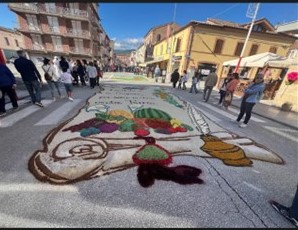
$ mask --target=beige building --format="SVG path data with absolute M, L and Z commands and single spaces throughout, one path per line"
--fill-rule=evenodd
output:
M 99 22 L 98 9 L 98 3 L 80 2 L 51 2 L 25 3 L 8 3 L 10 10 L 16 13 L 19 27 L 18 30 L 23 36 L 24 48 L 34 62 L 38 62 L 44 56 L 51 58 L 62 55 L 68 58 L 79 59 L 94 59 L 106 58 L 107 53 L 105 49 L 110 46 L 108 36 L 103 36 L 100 40 L 100 34 L 104 33 Z
M 2 27 L 0 27 L 0 48 L 3 52 L 7 62 L 11 57 L 16 57 L 16 52 L 19 48 L 20 49 L 24 48 L 23 39 L 21 33 L 18 32 L 18 31 Z
M 153 48 L 155 44 L 171 36 L 171 34 L 172 34 L 180 28 L 180 26 L 175 23 L 169 23 L 161 25 L 151 28 L 144 37 L 145 53 L 145 61 L 151 61 L 153 58 Z

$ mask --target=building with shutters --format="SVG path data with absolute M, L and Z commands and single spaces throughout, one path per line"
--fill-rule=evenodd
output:
M 24 43 L 24 48 L 28 55 L 35 63 L 41 61 L 43 57 L 47 57 L 51 59 L 55 56 L 64 56 L 71 59 L 85 59 L 90 60 L 103 58 L 104 62 L 108 62 L 110 51 L 110 44 L 108 36 L 105 33 L 100 23 L 100 19 L 98 15 L 99 3 L 85 2 L 51 2 L 25 3 L 9 3 L 8 6 L 10 10 L 16 13 L 19 27 L 18 31 L 22 34 Z

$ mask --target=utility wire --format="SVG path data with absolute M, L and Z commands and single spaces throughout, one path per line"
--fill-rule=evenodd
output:
M 212 18 L 214 18 L 222 14 L 223 14 L 232 9 L 241 4 L 239 3 L 237 3 L 235 4 L 223 11 L 211 17 Z

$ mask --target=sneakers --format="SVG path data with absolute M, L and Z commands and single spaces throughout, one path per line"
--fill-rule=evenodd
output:
M 34 103 L 40 107 L 44 107 L 44 105 L 40 102 L 36 102 Z
M 282 205 L 275 201 L 271 200 L 270 203 L 273 208 L 287 219 L 294 225 L 297 227 L 298 227 L 298 220 L 293 217 L 291 217 L 289 212 L 289 208 Z
M 71 97 L 69 97 L 67 98 L 71 101 L 75 100 Z
M 0 117 L 4 117 L 6 114 L 6 112 L 1 112 L 0 115 Z
M 238 125 L 240 126 L 238 127 L 242 128 L 246 128 L 247 126 L 247 124 L 243 123 Z

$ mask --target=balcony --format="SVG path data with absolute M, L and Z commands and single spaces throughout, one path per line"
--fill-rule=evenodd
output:
M 69 47 L 70 51 L 70 53 L 75 54 L 84 55 L 91 56 L 92 54 L 91 50 L 89 49 L 91 48 L 85 48 L 73 47 Z
M 53 49 L 54 52 L 64 52 L 64 50 L 62 46 L 56 45 L 58 46 L 54 46 Z
M 9 3 L 8 6 L 12 11 L 17 12 L 32 13 L 37 14 L 41 13 L 42 14 L 46 14 L 59 16 L 64 17 L 68 17 L 79 20 L 85 20 L 89 21 L 88 16 L 88 12 L 84 10 L 66 8 L 57 6 L 53 8 L 46 8 L 45 5 L 39 5 L 32 3 Z
M 38 6 L 36 4 L 32 3 L 9 3 L 8 6 L 11 11 L 18 12 L 33 13 L 38 14 Z
M 37 44 L 33 44 L 32 47 L 33 50 L 44 51 L 45 51 L 45 48 L 41 45 Z
M 40 28 L 38 27 L 40 26 L 28 26 L 28 28 L 18 28 L 17 30 L 20 32 L 27 33 L 31 33 L 42 34 L 42 32 Z
M 88 39 L 89 39 L 91 35 L 90 36 L 90 31 L 84 30 L 74 30 L 70 28 L 66 28 L 66 32 L 65 34 L 66 36 L 77 37 Z

